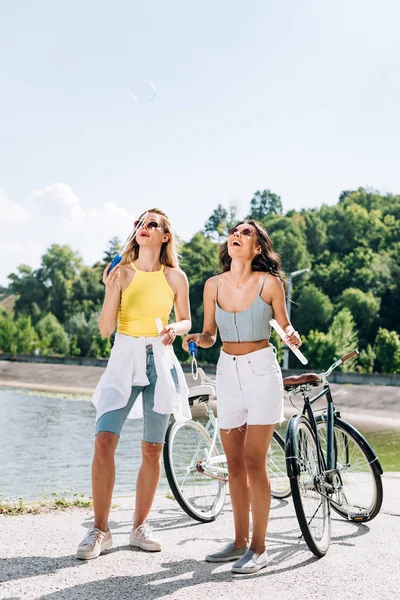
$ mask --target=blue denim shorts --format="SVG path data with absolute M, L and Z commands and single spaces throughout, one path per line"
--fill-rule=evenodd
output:
M 169 421 L 169 415 L 157 413 L 153 410 L 154 404 L 154 394 L 157 377 L 152 346 L 148 345 L 146 348 L 146 374 L 150 384 L 146 386 L 136 386 L 132 387 L 132 391 L 127 405 L 122 408 L 104 413 L 96 423 L 96 434 L 100 432 L 110 432 L 119 435 L 131 409 L 140 393 L 142 393 L 143 403 L 143 414 L 144 418 L 143 427 L 143 441 L 160 444 L 164 443 L 165 436 Z M 178 384 L 177 374 L 174 366 L 171 372 L 176 387 Z

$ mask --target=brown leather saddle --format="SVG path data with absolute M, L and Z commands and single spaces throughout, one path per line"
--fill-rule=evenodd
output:
M 289 390 L 297 387 L 301 385 L 309 384 L 315 386 L 319 385 L 321 383 L 321 379 L 319 375 L 315 373 L 305 373 L 305 374 L 290 376 L 284 378 L 283 383 L 286 390 Z

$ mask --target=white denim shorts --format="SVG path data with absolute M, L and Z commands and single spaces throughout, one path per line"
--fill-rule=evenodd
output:
M 284 421 L 283 402 L 283 386 L 281 370 L 276 357 L 276 351 L 274 345 L 240 356 L 229 355 L 222 350 L 217 364 L 216 383 L 218 420 L 220 429 L 232 429 L 245 425 L 263 425 L 280 423 Z

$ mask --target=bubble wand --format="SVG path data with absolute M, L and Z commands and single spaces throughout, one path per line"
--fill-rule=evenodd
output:
M 275 329 L 281 338 L 287 345 L 292 351 L 300 361 L 304 365 L 308 363 L 308 359 L 304 356 L 300 350 L 293 345 L 288 343 L 286 339 L 286 335 L 284 331 L 280 326 L 275 319 L 271 319 L 269 322 L 271 326 Z
M 146 212 L 142 218 L 137 222 L 133 229 L 120 253 L 116 255 L 112 261 L 108 271 L 108 273 L 118 264 L 121 262 L 123 254 L 129 245 L 135 237 L 137 232 L 139 228 L 143 226 L 145 220 L 149 212 Z

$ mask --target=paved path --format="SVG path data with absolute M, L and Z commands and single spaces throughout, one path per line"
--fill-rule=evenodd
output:
M 370 523 L 357 525 L 333 516 L 333 540 L 327 555 L 322 559 L 316 559 L 300 539 L 291 499 L 283 501 L 273 500 L 267 546 L 272 560 L 267 568 L 252 576 L 231 575 L 229 564 L 219 565 L 206 563 L 203 559 L 206 553 L 216 549 L 228 541 L 232 532 L 232 515 L 229 500 L 221 517 L 211 524 L 198 524 L 187 517 L 175 502 L 159 493 L 149 521 L 165 546 L 161 553 L 150 554 L 127 546 L 134 498 L 115 499 L 120 504 L 111 514 L 114 547 L 96 560 L 85 562 L 75 560 L 74 549 L 93 520 L 90 512 L 78 509 L 17 517 L 0 517 L 0 600 L 32 599 L 57 600 L 69 599 L 108 600 L 136 599 L 151 600 L 162 598 L 192 600 L 202 599 L 228 600 L 263 599 L 280 600 L 371 600 L 392 600 L 397 597 L 400 586 L 399 558 L 400 550 L 400 473 L 384 475 L 384 503 L 381 513 Z

